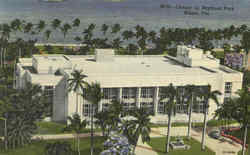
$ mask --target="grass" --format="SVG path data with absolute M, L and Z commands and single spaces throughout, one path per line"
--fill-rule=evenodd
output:
M 41 141 L 36 141 L 32 142 L 32 144 L 25 146 L 21 148 L 16 148 L 18 149 L 8 151 L 6 152 L 0 151 L 0 155 L 43 155 L 45 154 L 44 149 L 47 143 L 51 143 L 57 141 L 55 140 L 46 140 L 48 141 L 43 140 Z M 90 137 L 85 137 L 87 138 L 81 138 L 80 142 L 80 146 L 81 154 L 84 155 L 90 154 Z M 103 142 L 105 141 L 104 137 L 94 137 L 94 155 L 99 155 L 100 153 L 103 149 Z M 69 140 L 64 140 L 71 143 L 73 149 L 73 139 Z
M 229 134 L 238 138 L 239 139 L 243 140 L 244 129 L 243 131 L 243 129 L 239 129 L 241 130 L 233 131 L 230 133 Z M 248 131 L 247 139 L 247 144 L 249 145 L 248 150 L 246 154 L 247 155 L 248 155 L 248 152 L 250 152 L 250 131 L 249 133 Z M 241 152 L 243 151 L 239 151 L 238 155 L 241 155 Z M 248 129 L 249 132 L 250 129 L 249 127 Z
M 225 122 L 221 120 L 216 120 L 212 119 L 214 120 L 210 120 L 207 122 L 207 126 L 210 127 L 216 127 L 225 125 Z M 174 122 L 173 124 L 172 122 L 172 127 L 179 127 L 188 126 L 188 123 L 180 123 Z M 152 123 L 149 125 L 153 128 L 163 127 L 167 127 L 169 125 L 165 124 L 158 124 Z M 203 127 L 203 123 L 192 123 L 192 126 L 197 127 Z M 228 121 L 227 125 L 233 124 L 238 122 L 231 120 L 229 121 Z
M 63 128 L 64 129 L 66 125 L 62 123 L 48 122 L 37 122 L 36 124 L 38 125 L 38 129 L 36 133 L 37 134 L 43 134 L 41 135 L 48 134 L 59 134 L 70 133 L 74 133 L 73 131 L 69 131 L 63 132 Z M 83 129 L 82 129 L 81 133 L 89 133 L 90 131 L 90 129 L 89 128 L 85 129 L 87 128 Z M 96 132 L 101 132 L 101 129 L 97 128 L 93 130 Z
M 184 143 L 189 145 L 192 147 L 188 150 L 170 150 L 170 153 L 168 154 L 175 155 L 215 155 L 215 152 L 207 148 L 206 149 L 205 151 L 201 151 L 201 144 L 197 141 L 193 139 L 188 140 L 187 138 L 183 137 Z M 165 147 L 166 137 L 158 137 L 156 138 L 151 138 L 150 142 L 148 144 L 156 151 L 158 155 L 165 155 Z M 175 137 L 171 137 L 171 140 L 175 140 Z
M 223 58 L 224 58 L 225 53 L 223 52 L 225 51 L 215 51 L 217 52 L 213 52 L 214 57 L 218 59 Z

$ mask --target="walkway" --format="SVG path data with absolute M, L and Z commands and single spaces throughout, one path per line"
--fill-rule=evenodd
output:
M 41 139 L 48 140 L 63 139 L 71 139 L 76 137 L 76 134 L 56 134 L 52 135 L 35 135 L 31 138 L 34 139 Z M 78 135 L 82 138 L 85 137 L 89 137 L 90 135 L 90 133 L 85 133 Z M 102 135 L 101 132 L 96 132 L 98 133 L 94 133 L 94 136 L 100 136 Z

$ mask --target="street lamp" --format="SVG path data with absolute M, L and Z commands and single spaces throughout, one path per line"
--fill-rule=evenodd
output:
M 4 120 L 5 124 L 5 128 L 4 133 L 5 137 L 4 135 L 5 146 L 5 150 L 9 149 L 7 147 L 7 119 L 2 117 L 0 117 L 0 120 Z

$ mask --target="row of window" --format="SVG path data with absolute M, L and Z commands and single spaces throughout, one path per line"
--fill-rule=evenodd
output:
M 203 113 L 204 111 L 204 107 L 203 105 L 204 101 L 200 100 L 202 101 L 198 101 L 197 104 L 193 106 L 193 111 L 197 113 Z M 149 111 L 150 112 L 154 113 L 155 105 L 154 106 L 153 102 L 141 102 L 140 105 L 140 107 L 147 108 Z M 157 113 L 160 114 L 166 114 L 166 106 L 167 102 L 159 102 L 158 104 Z M 176 107 L 176 112 L 179 113 L 187 113 L 188 111 L 188 106 L 185 104 L 177 104 Z M 126 112 L 132 110 L 136 108 L 136 103 L 122 103 L 123 107 L 123 111 Z M 83 115 L 86 116 L 91 116 L 91 104 L 84 104 L 83 107 Z M 107 104 L 102 104 L 102 111 L 107 111 L 109 108 L 110 104 L 106 103 Z M 93 107 L 95 113 L 97 113 L 98 108 L 97 107 Z
M 103 88 L 103 97 L 104 99 L 108 99 L 119 98 L 119 88 Z M 133 87 L 129 88 L 122 88 L 122 94 L 121 96 L 123 99 L 136 98 L 137 93 L 137 88 Z M 153 87 L 142 87 L 141 90 L 140 98 L 153 98 L 155 93 L 155 88 Z M 159 91 L 158 96 L 160 98 L 166 97 L 166 93 L 164 89 L 165 87 L 159 87 Z M 183 97 L 186 95 L 185 88 L 186 87 L 178 87 L 178 91 L 180 92 L 180 96 L 185 100 Z M 199 88 L 203 89 L 207 87 L 205 86 L 199 86 Z M 231 88 L 230 85 L 229 87 Z M 226 89 L 229 90 L 231 89 Z

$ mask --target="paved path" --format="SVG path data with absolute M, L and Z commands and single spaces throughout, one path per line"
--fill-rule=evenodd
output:
M 76 137 L 76 134 L 56 134 L 52 135 L 35 135 L 31 138 L 34 139 L 41 139 L 48 140 L 63 139 L 71 139 Z M 90 135 L 90 133 L 85 133 L 78 135 L 82 138 L 83 137 L 89 137 Z M 99 132 L 95 133 L 94 132 L 94 136 L 99 136 L 103 135 Z
M 237 143 L 232 141 L 232 140 L 226 138 L 222 138 L 221 140 L 214 139 L 206 135 L 206 139 L 205 140 L 206 146 L 215 152 L 216 152 L 216 155 L 237 155 L 237 154 L 241 149 L 241 145 L 237 144 Z M 193 130 L 192 130 L 191 134 L 194 139 L 200 142 L 201 142 L 201 138 L 202 134 L 201 132 L 197 132 Z
M 145 143 L 143 145 L 141 138 L 141 136 L 138 141 L 138 144 L 135 150 L 135 154 L 138 155 L 157 155 L 157 153 L 156 152 L 152 150 L 152 147 Z

